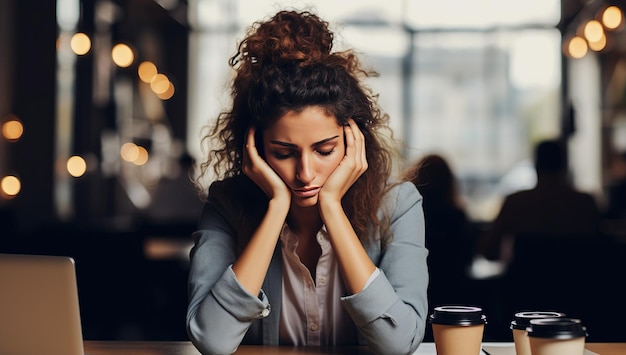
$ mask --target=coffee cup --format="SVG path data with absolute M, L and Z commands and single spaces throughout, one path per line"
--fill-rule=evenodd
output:
M 438 355 L 476 355 L 481 353 L 481 347 L 486 319 L 481 307 L 455 305 L 435 307 L 433 313 L 429 317 L 429 321 L 432 326 L 436 351 Z
M 531 355 L 530 345 L 528 337 L 527 329 L 530 325 L 530 321 L 534 319 L 553 318 L 565 317 L 564 313 L 552 311 L 526 311 L 522 312 L 519 312 L 515 314 L 513 319 L 510 324 L 510 328 L 512 331 L 516 353 L 516 355 Z
M 585 340 L 587 335 L 586 329 L 583 325 L 580 319 L 558 317 L 554 318 L 532 319 L 527 330 L 532 355 L 560 355 L 564 354 L 573 355 L 584 355 Z

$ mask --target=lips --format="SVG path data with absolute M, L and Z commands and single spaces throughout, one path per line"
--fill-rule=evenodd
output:
M 321 188 L 317 187 L 315 188 L 314 188 L 292 189 L 294 195 L 298 197 L 306 198 L 316 196 Z

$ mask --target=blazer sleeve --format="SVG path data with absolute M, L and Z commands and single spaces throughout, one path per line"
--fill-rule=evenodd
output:
M 230 354 L 235 352 L 253 321 L 267 316 L 270 310 L 268 299 L 262 290 L 259 295 L 253 295 L 246 291 L 236 279 L 232 266 L 236 258 L 236 232 L 215 204 L 207 203 L 202 212 L 198 230 L 192 234 L 195 243 L 190 254 L 190 269 L 188 283 L 188 294 L 189 298 L 186 321 L 187 331 L 191 341 L 202 354 Z
M 426 261 L 428 252 L 425 246 L 425 229 L 421 195 L 413 184 L 405 181 L 391 190 L 391 231 L 393 238 L 389 244 L 371 243 L 376 245 L 368 247 L 368 253 L 381 272 L 368 287 L 356 294 L 342 298 L 342 302 L 366 341 L 370 349 L 377 354 L 412 354 L 422 342 L 425 330 L 428 308 L 427 292 L 428 282 L 428 273 Z

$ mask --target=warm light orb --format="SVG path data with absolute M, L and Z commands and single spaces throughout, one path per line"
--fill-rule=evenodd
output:
M 3 177 L 0 181 L 0 189 L 4 195 L 11 197 L 16 196 L 20 192 L 21 188 L 21 183 L 19 179 L 15 176 L 10 175 Z
M 616 6 L 608 6 L 604 11 L 602 15 L 602 22 L 607 29 L 613 30 L 619 28 L 622 23 L 623 19 L 623 15 L 621 10 Z
M 139 150 L 137 145 L 129 142 L 122 145 L 120 152 L 122 159 L 128 162 L 134 162 L 137 158 L 139 155 Z
M 163 74 L 156 74 L 150 83 L 150 86 L 153 92 L 157 94 L 161 94 L 165 93 L 168 89 L 170 85 L 170 84 L 169 80 L 167 76 Z
M 118 66 L 124 68 L 129 66 L 133 63 L 134 59 L 134 54 L 132 50 L 128 45 L 124 44 L 118 44 L 113 47 L 112 52 L 112 58 L 114 63 Z
M 597 52 L 601 51 L 605 48 L 607 43 L 607 39 L 605 35 L 603 35 L 599 41 L 593 42 L 589 42 L 588 45 L 590 49 Z
M 11 141 L 16 141 L 22 136 L 24 129 L 22 124 L 19 120 L 15 119 L 11 119 L 7 121 L 2 125 L 2 135 L 6 140 Z
M 137 146 L 138 150 L 138 154 L 136 158 L 133 162 L 136 165 L 141 166 L 146 164 L 148 160 L 149 156 L 148 152 L 145 148 L 141 146 Z
M 588 21 L 583 30 L 584 36 L 589 42 L 599 42 L 604 34 L 603 26 L 599 21 L 595 20 Z
M 162 100 L 167 100 L 174 96 L 175 91 L 175 87 L 174 87 L 173 83 L 169 82 L 169 84 L 168 88 L 165 92 L 161 94 L 157 94 L 158 97 Z
M 578 37 L 574 37 L 568 42 L 567 49 L 567 53 L 573 58 L 578 59 L 584 57 L 587 53 L 588 50 L 587 43 L 584 38 Z
M 70 45 L 73 52 L 78 55 L 84 55 L 90 51 L 91 47 L 91 41 L 89 37 L 84 33 L 77 33 L 72 36 L 70 41 Z
M 146 83 L 150 83 L 152 80 L 158 73 L 156 65 L 154 63 L 147 61 L 143 61 L 145 62 L 140 63 L 138 67 L 138 73 L 140 80 L 141 80 Z
M 74 177 L 79 177 L 83 175 L 86 171 L 87 166 L 86 162 L 82 157 L 78 156 L 73 156 L 68 159 L 66 164 L 66 168 L 69 174 Z

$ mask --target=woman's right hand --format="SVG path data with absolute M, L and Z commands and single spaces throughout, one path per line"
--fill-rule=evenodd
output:
M 274 252 L 279 237 L 291 204 L 291 192 L 287 185 L 259 154 L 255 142 L 255 128 L 250 128 L 247 133 L 246 141 L 243 152 L 242 170 L 244 174 L 260 187 L 269 199 L 268 207 L 264 217 L 246 244 L 244 249 L 232 266 L 233 271 L 240 284 L 251 294 L 255 295 L 259 294 Z
M 259 154 L 256 147 L 255 136 L 255 127 L 250 127 L 247 133 L 246 143 L 243 152 L 243 162 L 242 166 L 243 172 L 261 188 L 269 199 L 279 200 L 284 199 L 289 204 L 291 200 L 291 192 L 285 183 L 278 175 Z

